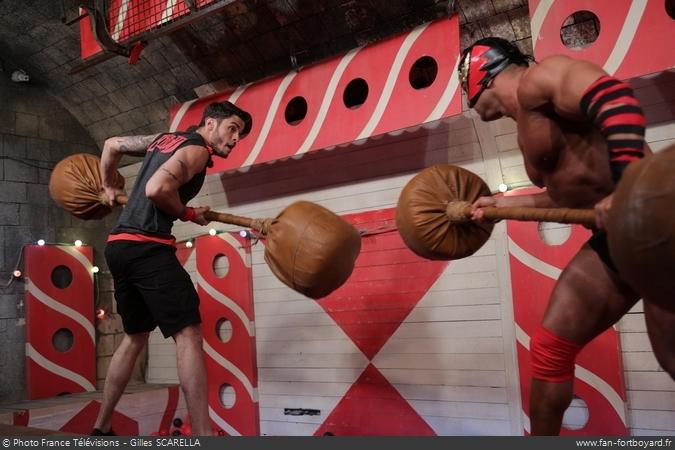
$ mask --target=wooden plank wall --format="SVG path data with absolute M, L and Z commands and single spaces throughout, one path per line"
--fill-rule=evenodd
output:
M 473 257 L 451 264 L 372 362 L 439 435 L 522 434 L 521 418 L 505 228 L 499 224 L 487 244 Z M 505 119 L 485 125 L 467 113 L 440 123 L 308 155 L 298 160 L 281 161 L 222 176 L 209 176 L 198 198 L 191 203 L 252 217 L 274 216 L 294 200 L 305 199 L 322 204 L 340 215 L 394 207 L 402 187 L 417 171 L 434 163 L 458 164 L 482 176 L 493 189 L 502 181 L 514 186 L 529 185 L 516 143 L 514 122 Z M 269 435 L 309 435 L 315 431 L 368 364 L 368 360 L 315 302 L 300 296 L 276 280 L 263 261 L 263 247 L 258 244 L 252 254 L 259 376 L 261 433 Z M 675 429 L 675 384 L 656 364 L 645 331 L 642 310 L 639 305 L 617 325 L 621 334 L 629 407 L 629 425 L 633 434 L 672 434 Z M 675 141 L 675 73 L 669 71 L 655 78 L 633 82 L 649 121 L 648 140 L 656 151 Z M 147 382 L 176 382 L 174 344 L 157 333 L 151 336 Z M 174 230 L 179 241 L 208 231 L 193 224 L 178 223 Z M 319 416 L 284 416 L 284 408 L 310 408 L 322 410 Z M 123 170 L 130 187 L 138 166 L 129 166 Z M 187 263 L 188 271 L 194 271 L 194 263 Z

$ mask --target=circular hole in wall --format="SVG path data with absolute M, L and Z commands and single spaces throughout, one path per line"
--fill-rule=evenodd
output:
M 220 318 L 216 323 L 216 334 L 219 339 L 224 343 L 228 342 L 232 336 L 232 325 L 230 321 L 225 318 Z
M 66 352 L 71 349 L 74 339 L 73 334 L 68 328 L 62 328 L 57 330 L 52 337 L 52 344 L 55 349 L 60 352 Z
M 571 234 L 571 226 L 568 224 L 564 224 L 548 222 L 540 222 L 538 225 L 538 233 L 541 240 L 549 246 L 556 246 L 565 243 L 569 238 Z
M 592 11 L 583 10 L 573 13 L 565 19 L 561 27 L 560 36 L 563 43 L 567 48 L 574 50 L 582 50 L 597 40 L 600 32 L 600 22 L 597 16 Z
M 426 88 L 432 85 L 436 78 L 438 71 L 438 65 L 435 59 L 429 56 L 424 56 L 415 61 L 415 62 L 412 66 L 409 73 L 409 81 L 412 87 L 417 90 Z
M 675 0 L 665 0 L 665 6 L 666 12 L 670 18 L 675 20 Z
M 68 267 L 63 265 L 59 265 L 52 270 L 51 277 L 52 283 L 57 287 L 61 289 L 67 288 L 72 282 L 72 272 Z
M 356 78 L 348 83 L 343 94 L 343 100 L 346 107 L 352 109 L 356 109 L 362 105 L 367 99 L 369 90 L 367 82 L 361 78 Z
M 565 412 L 563 418 L 562 427 L 563 427 L 569 430 L 579 430 L 585 427 L 589 419 L 589 411 L 586 402 L 581 398 L 575 395 L 570 405 Z
M 220 386 L 219 393 L 219 398 L 223 406 L 228 409 L 233 407 L 236 401 L 236 393 L 234 389 L 231 385 L 225 383 Z
M 306 116 L 308 107 L 307 102 L 304 98 L 300 96 L 296 96 L 288 102 L 285 111 L 285 118 L 286 122 L 290 125 L 298 125 Z
M 225 277 L 229 271 L 229 259 L 223 254 L 217 254 L 214 259 L 212 266 L 214 274 L 219 278 Z

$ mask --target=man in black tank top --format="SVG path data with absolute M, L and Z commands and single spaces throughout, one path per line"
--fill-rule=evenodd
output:
M 113 355 L 106 377 L 103 401 L 92 435 L 114 435 L 112 428 L 112 413 L 130 378 L 136 359 L 147 343 L 150 332 L 158 326 L 165 337 L 172 337 L 176 344 L 178 374 L 195 435 L 212 435 L 208 412 L 206 371 L 203 354 L 198 295 L 189 276 L 175 256 L 175 238 L 170 234 L 175 219 L 206 225 L 205 213 L 209 207 L 187 207 L 187 203 L 196 196 L 203 184 L 207 168 L 212 165 L 212 156 L 227 157 L 238 141 L 251 130 L 251 115 L 229 102 L 211 103 L 205 110 L 200 124 L 191 132 L 166 133 L 152 136 L 115 137 L 106 140 L 101 157 L 102 184 L 111 206 L 115 204 L 115 196 L 125 193 L 111 185 L 121 157 L 125 154 L 145 157 L 134 188 L 115 228 L 111 231 L 105 250 L 105 256 L 114 281 L 117 308 L 123 323 L 125 336 Z

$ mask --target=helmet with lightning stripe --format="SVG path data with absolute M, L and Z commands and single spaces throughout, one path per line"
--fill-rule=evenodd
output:
M 467 97 L 469 106 L 473 107 L 484 90 L 489 87 L 494 77 L 511 64 L 527 66 L 534 58 L 523 53 L 512 43 L 504 39 L 495 37 L 488 37 L 477 41 L 463 52 L 459 69 L 459 80 Z

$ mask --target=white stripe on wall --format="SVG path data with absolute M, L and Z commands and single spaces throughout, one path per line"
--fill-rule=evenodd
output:
M 39 301 L 48 307 L 68 317 L 82 326 L 90 337 L 94 345 L 96 345 L 94 329 L 93 323 L 77 311 L 55 300 L 40 290 L 28 277 L 26 280 L 26 290 Z
M 52 362 L 39 353 L 36 349 L 34 349 L 30 343 L 26 343 L 26 356 L 32 360 L 37 364 L 46 370 L 60 376 L 61 377 L 69 380 L 81 386 L 85 391 L 92 391 L 96 390 L 93 384 L 81 375 Z
M 410 32 L 405 39 L 398 51 L 394 61 L 391 67 L 381 95 L 377 105 L 367 124 L 356 139 L 359 140 L 371 136 L 374 130 L 379 123 L 389 101 L 396 81 L 397 80 L 403 63 L 411 47 L 424 30 L 428 27 L 428 23 L 419 26 Z

